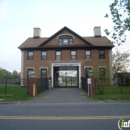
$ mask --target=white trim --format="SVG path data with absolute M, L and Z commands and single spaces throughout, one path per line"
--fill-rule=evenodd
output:
M 31 69 L 33 69 L 34 72 L 35 68 L 36 67 L 26 67 L 26 70 Z
M 89 68 L 93 69 L 93 66 L 84 66 L 84 69 Z
M 25 52 L 21 51 L 21 86 L 24 86 L 23 80 L 24 74 L 24 53 Z
M 57 36 L 57 40 L 60 36 L 67 35 L 72 36 L 74 40 L 74 36 L 70 34 L 61 34 Z
M 98 68 L 107 68 L 107 66 L 98 66 Z
M 48 70 L 48 67 L 39 67 L 39 70 L 44 69 Z
M 52 88 L 54 88 L 53 83 L 54 85 L 54 76 L 53 78 L 54 72 L 54 67 L 57 66 L 78 66 L 79 70 L 79 88 L 81 88 L 80 84 L 81 82 L 81 63 L 52 63 L 51 66 L 51 70 L 52 84 Z

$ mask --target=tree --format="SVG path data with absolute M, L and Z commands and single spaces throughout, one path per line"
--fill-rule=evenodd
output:
M 12 74 L 12 77 L 15 78 L 19 78 L 19 75 L 17 71 L 15 69 Z
M 130 62 L 130 53 L 128 53 L 128 51 L 123 52 L 123 53 L 117 50 L 112 54 L 112 70 L 114 75 L 113 76 L 113 80 L 117 77 L 117 73 L 119 72 L 124 73 L 129 71 L 128 68 L 129 70 Z
M 4 69 L 0 68 L 0 78 L 5 78 L 6 73 Z
M 130 31 L 130 0 L 114 0 L 114 2 L 108 7 L 110 7 L 110 11 L 112 16 L 112 20 L 114 24 L 113 29 L 113 31 L 111 32 L 107 29 L 104 30 L 108 36 L 109 35 L 111 34 L 112 36 L 112 41 L 110 41 L 114 44 L 120 45 L 126 41 L 126 37 L 125 33 L 126 31 Z M 110 16 L 107 14 L 104 16 L 107 18 Z

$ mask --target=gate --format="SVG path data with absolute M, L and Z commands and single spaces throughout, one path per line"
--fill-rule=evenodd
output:
M 87 78 L 83 77 L 81 77 L 82 83 L 82 87 L 87 93 L 88 91 L 88 87 Z
M 44 91 L 49 89 L 49 82 L 48 84 L 49 80 L 48 78 L 39 78 L 41 79 L 37 79 L 37 88 L 38 94 Z

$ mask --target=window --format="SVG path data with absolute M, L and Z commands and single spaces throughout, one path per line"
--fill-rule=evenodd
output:
M 90 50 L 86 50 L 86 59 L 91 59 L 91 51 Z
M 99 50 L 99 59 L 105 59 L 105 50 Z
M 28 54 L 28 60 L 33 60 L 33 51 L 29 51 Z
M 47 52 L 46 51 L 42 51 L 42 55 L 41 59 L 43 60 L 47 60 Z
M 73 37 L 68 35 L 63 35 L 65 36 L 60 36 L 58 40 L 59 41 L 59 45 L 66 45 L 71 44 L 69 45 L 73 44 Z
M 103 80 L 104 79 L 106 78 L 106 68 L 99 68 L 99 78 Z
M 27 79 L 29 80 L 30 79 L 30 75 L 33 70 L 34 69 L 27 69 Z
M 41 78 L 46 78 L 47 76 L 47 70 L 45 69 L 41 69 Z
M 89 75 L 89 71 L 93 69 L 91 68 L 86 68 L 86 77 L 90 76 Z
M 61 60 L 61 51 L 56 51 L 56 60 Z
M 71 58 L 72 60 L 76 60 L 76 51 L 71 51 Z

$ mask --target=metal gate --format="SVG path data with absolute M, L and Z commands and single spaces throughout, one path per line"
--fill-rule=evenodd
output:
M 49 89 L 49 79 L 47 78 L 39 78 L 41 79 L 37 79 L 37 89 L 38 93 L 40 93 L 44 91 Z
M 54 87 L 65 87 L 69 88 L 69 87 L 73 88 L 74 87 L 78 87 L 79 82 L 78 78 L 79 80 L 78 75 L 79 75 L 78 72 L 79 74 L 78 70 L 78 66 L 62 66 L 58 67 L 54 67 Z
M 83 77 L 81 77 L 82 83 L 82 87 L 87 93 L 88 91 L 88 87 L 87 78 Z

